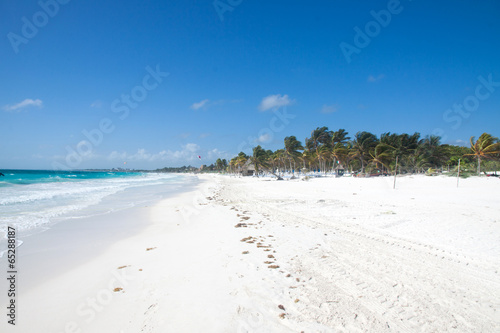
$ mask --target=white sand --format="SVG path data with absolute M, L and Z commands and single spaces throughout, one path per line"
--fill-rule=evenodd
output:
M 202 176 L 207 180 L 193 192 L 167 199 L 148 211 L 151 226 L 134 236 L 117 242 L 103 252 L 24 291 L 20 290 L 18 324 L 15 328 L 7 327 L 5 318 L 0 324 L 0 332 L 401 332 L 500 332 L 500 190 L 500 180 L 495 178 L 472 178 L 461 180 L 458 190 L 454 178 L 417 176 L 398 178 L 396 191 L 392 189 L 392 178 L 357 179 L 353 178 L 315 179 L 308 181 L 270 181 L 261 179 Z M 234 227 L 239 223 L 247 223 L 246 227 Z M 20 274 L 23 279 L 37 278 Z

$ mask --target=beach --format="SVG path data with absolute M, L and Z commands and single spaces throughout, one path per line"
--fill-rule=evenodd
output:
M 491 177 L 472 177 L 461 180 L 458 188 L 456 178 L 442 176 L 430 177 L 420 175 L 398 177 L 395 190 L 392 177 L 362 178 L 312 178 L 307 181 L 299 180 L 277 181 L 271 178 L 237 177 L 213 175 L 197 175 L 200 181 L 187 190 L 148 205 L 140 205 L 83 222 L 61 223 L 43 233 L 31 237 L 18 248 L 18 285 L 16 326 L 10 325 L 4 319 L 0 324 L 1 332 L 421 332 L 494 332 L 500 330 L 500 207 L 498 203 L 500 179 Z M 83 232 L 95 242 L 97 251 L 86 251 L 92 244 L 76 244 Z M 0 262 L 5 267 L 5 256 Z

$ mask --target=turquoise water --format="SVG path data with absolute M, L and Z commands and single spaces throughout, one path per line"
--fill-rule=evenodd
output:
M 0 170 L 6 176 L 0 176 L 0 243 L 6 239 L 6 230 L 10 226 L 25 235 L 42 231 L 48 229 L 54 224 L 65 220 L 99 215 L 153 201 L 180 191 L 195 180 L 191 177 L 173 174 L 157 173 L 121 172 L 71 171 L 21 170 Z
M 42 183 L 73 181 L 97 179 L 107 179 L 138 176 L 143 174 L 142 173 L 132 172 L 110 172 L 88 171 L 65 171 L 43 170 L 0 170 L 0 172 L 4 174 L 4 177 L 0 176 L 0 187 L 3 187 L 11 185 L 26 185 Z

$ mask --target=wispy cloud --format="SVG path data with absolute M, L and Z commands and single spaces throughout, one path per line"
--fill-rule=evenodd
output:
M 26 99 L 14 105 L 7 105 L 2 108 L 6 111 L 17 111 L 17 112 L 21 111 L 21 109 L 31 106 L 41 107 L 43 106 L 43 102 L 39 99 L 34 99 L 36 100 L 30 99 Z
M 377 76 L 376 77 L 372 75 L 369 75 L 367 79 L 368 80 L 366 81 L 371 83 L 379 81 L 385 77 L 385 75 L 383 74 L 381 74 Z
M 256 140 L 256 142 L 261 143 L 269 143 L 267 142 L 271 141 L 272 137 L 269 133 L 267 133 L 260 135 Z
M 265 111 L 274 108 L 276 108 L 289 105 L 293 103 L 295 101 L 290 99 L 288 95 L 284 94 L 286 95 L 281 96 L 280 94 L 275 94 L 277 95 L 270 95 L 266 97 L 263 98 L 259 106 L 258 107 L 260 111 Z
M 197 110 L 204 107 L 209 101 L 209 99 L 205 99 L 201 101 L 200 102 L 194 103 L 191 105 L 191 109 Z
M 205 99 L 197 103 L 193 103 L 191 106 L 191 109 L 196 110 L 203 108 L 203 109 L 207 109 L 210 107 L 227 105 L 228 104 L 238 103 L 242 102 L 242 100 L 234 99 L 230 100 L 226 99 L 214 100 Z
M 323 105 L 321 109 L 321 113 L 327 114 L 337 112 L 339 109 L 340 108 L 336 105 Z

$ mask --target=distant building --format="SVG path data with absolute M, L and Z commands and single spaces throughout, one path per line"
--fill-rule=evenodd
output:
M 243 176 L 253 176 L 255 173 L 255 167 L 252 162 L 248 159 L 245 164 L 241 167 L 240 174 Z

